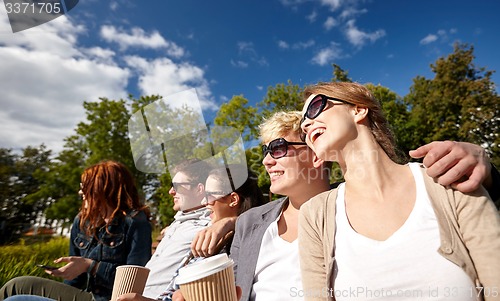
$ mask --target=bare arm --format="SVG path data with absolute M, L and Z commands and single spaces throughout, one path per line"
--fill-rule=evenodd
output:
M 217 253 L 220 248 L 222 243 L 225 243 L 226 237 L 234 232 L 235 227 L 236 217 L 228 217 L 222 219 L 211 225 L 211 226 L 199 231 L 196 235 L 191 244 L 191 251 L 195 257 L 208 257 L 213 255 Z
M 60 263 L 64 262 L 68 263 L 64 266 L 54 270 L 46 270 L 46 273 L 56 277 L 60 277 L 66 280 L 70 280 L 74 279 L 79 275 L 86 272 L 90 266 L 93 260 L 87 258 L 76 256 L 70 256 L 68 257 L 62 257 L 55 260 L 54 259 L 54 263 Z
M 423 163 L 427 170 L 427 174 L 432 177 L 437 179 L 439 184 L 446 186 L 450 185 L 454 188 L 462 192 L 467 193 L 478 189 L 481 184 L 487 189 L 492 188 L 492 176 L 490 159 L 483 148 L 475 144 L 463 142 L 443 141 L 435 141 L 420 147 L 415 150 L 410 151 L 410 156 L 414 158 L 423 158 Z

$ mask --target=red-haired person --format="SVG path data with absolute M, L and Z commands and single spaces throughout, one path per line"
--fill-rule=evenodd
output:
M 151 257 L 151 225 L 149 221 L 149 210 L 141 201 L 132 175 L 124 164 L 114 161 L 103 161 L 85 169 L 81 177 L 80 191 L 83 201 L 79 214 L 75 218 L 71 231 L 69 256 L 56 259 L 53 263 L 67 263 L 63 266 L 54 270 L 46 270 L 47 273 L 64 279 L 64 283 L 40 277 L 24 276 L 15 278 L 6 283 L 0 290 L 0 300 L 15 295 L 33 295 L 28 297 L 39 296 L 59 300 L 89 301 L 94 300 L 110 300 L 115 276 L 116 267 L 122 265 L 139 265 L 144 266 Z

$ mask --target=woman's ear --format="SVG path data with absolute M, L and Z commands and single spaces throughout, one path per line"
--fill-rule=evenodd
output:
M 354 115 L 354 119 L 356 122 L 360 122 L 366 119 L 367 115 L 368 115 L 369 109 L 366 107 L 358 106 L 356 105 L 352 111 Z
M 313 166 L 316 168 L 320 168 L 321 166 L 325 161 L 322 159 L 320 159 L 313 151 Z
M 240 196 L 235 192 L 233 192 L 229 195 L 230 199 L 229 207 L 236 207 L 238 206 L 240 201 Z

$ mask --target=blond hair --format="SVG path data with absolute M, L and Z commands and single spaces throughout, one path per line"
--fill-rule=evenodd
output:
M 259 125 L 260 134 L 260 138 L 263 143 L 269 142 L 277 138 L 280 138 L 288 135 L 295 134 L 298 138 L 301 133 L 300 123 L 302 116 L 300 111 L 290 111 L 288 112 L 277 112 L 268 118 L 264 120 L 264 122 Z

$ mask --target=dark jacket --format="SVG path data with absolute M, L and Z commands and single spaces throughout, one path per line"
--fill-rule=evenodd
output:
M 144 212 L 131 211 L 124 217 L 117 218 L 113 221 L 112 225 L 108 227 L 110 234 L 106 232 L 105 227 L 99 230 L 97 238 L 89 237 L 80 229 L 79 225 L 80 219 L 78 215 L 75 219 L 71 230 L 70 243 L 70 256 L 78 256 L 93 259 L 99 263 L 95 276 L 85 273 L 70 281 L 64 281 L 68 284 L 92 292 L 96 300 L 110 300 L 115 277 L 116 267 L 122 265 L 139 265 L 143 266 L 147 263 L 151 256 L 152 235 L 151 234 L 151 225 Z

